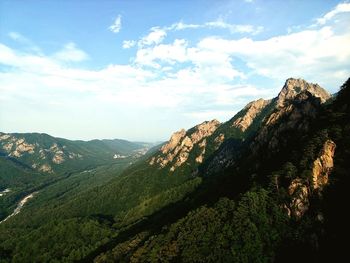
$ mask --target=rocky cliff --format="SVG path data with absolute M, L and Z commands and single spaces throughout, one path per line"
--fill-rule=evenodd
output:
M 201 163 L 206 149 L 206 142 L 205 138 L 211 136 L 219 126 L 220 122 L 216 120 L 208 121 L 202 123 L 187 131 L 187 132 L 183 129 L 173 134 L 170 139 L 166 144 L 161 147 L 159 154 L 151 158 L 149 162 L 150 165 L 159 165 L 160 168 L 164 168 L 169 164 L 171 164 L 170 171 L 174 171 L 178 167 L 179 167 L 187 161 L 192 150 L 196 145 L 200 148 L 200 152 L 198 156 L 196 156 L 195 160 L 197 163 Z
M 271 151 L 277 150 L 279 146 L 287 139 L 280 135 L 291 130 L 302 132 L 306 132 L 309 128 L 310 122 L 316 118 L 322 100 L 307 90 L 304 90 L 297 94 L 296 94 L 293 100 L 285 100 L 281 107 L 278 103 L 278 98 L 275 110 L 268 116 L 264 120 L 261 128 L 256 136 L 254 141 L 251 146 L 252 150 L 255 152 L 257 148 L 267 144 L 267 149 Z
M 297 219 L 301 218 L 309 208 L 310 203 L 310 199 L 314 192 L 320 195 L 323 189 L 328 183 L 330 174 L 333 168 L 333 161 L 336 145 L 332 140 L 328 140 L 324 142 L 322 149 L 317 157 L 314 161 L 312 167 L 312 180 L 310 183 L 306 180 L 302 180 L 301 178 L 297 178 L 292 181 L 288 189 L 288 193 L 292 198 L 291 200 L 289 213 L 293 215 Z
M 334 165 L 333 163 L 333 159 L 336 147 L 335 143 L 331 140 L 327 140 L 324 144 L 318 158 L 313 162 L 312 175 L 312 186 L 313 190 L 322 191 L 323 187 L 328 184 L 328 177 L 332 170 Z
M 282 89 L 279 94 L 278 94 L 276 103 L 277 107 L 284 107 L 287 101 L 289 101 L 295 98 L 301 92 L 306 90 L 312 94 L 316 97 L 320 98 L 322 104 L 326 101 L 331 97 L 329 93 L 317 84 L 309 83 L 302 79 L 288 78 L 290 79 L 287 79 Z
M 238 118 L 233 122 L 232 126 L 236 127 L 244 131 L 251 125 L 256 117 L 267 105 L 271 103 L 271 100 L 270 100 L 258 99 L 260 100 L 253 101 L 246 105 L 243 110 L 245 111 L 244 115 L 243 116 Z

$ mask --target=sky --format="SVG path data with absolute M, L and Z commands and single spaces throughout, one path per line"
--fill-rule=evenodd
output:
M 0 0 L 0 132 L 40 132 L 70 139 L 121 138 L 136 141 L 166 141 L 172 133 L 182 128 L 189 128 L 206 120 L 217 119 L 225 122 L 252 100 L 275 97 L 288 77 L 302 78 L 318 84 L 334 94 L 350 75 L 350 1 L 256 0 L 180 0 L 174 1 L 152 0 L 50 0 Z

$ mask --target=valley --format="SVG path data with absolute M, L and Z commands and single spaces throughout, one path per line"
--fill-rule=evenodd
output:
M 0 224 L 6 221 L 13 216 L 17 215 L 21 210 L 25 204 L 37 194 L 39 192 L 33 192 L 26 196 L 21 200 L 20 201 L 17 205 L 14 211 L 4 219 L 1 222 L 0 220 Z
M 330 256 L 322 248 L 329 245 L 327 228 L 331 227 L 333 233 L 341 234 L 332 222 L 340 212 L 331 200 L 336 199 L 344 193 L 342 187 L 347 180 L 346 173 L 349 139 L 348 133 L 349 125 L 349 79 L 342 87 L 338 95 L 334 98 L 318 85 L 291 78 L 286 81 L 277 97 L 270 100 L 258 100 L 250 103 L 224 124 L 214 120 L 201 123 L 188 130 L 183 129 L 173 134 L 168 141 L 147 151 L 143 145 L 133 146 L 121 152 L 112 140 L 113 150 L 107 149 L 109 159 L 105 159 L 105 153 L 90 152 L 89 147 L 84 141 L 76 144 L 88 148 L 75 148 L 75 143 L 59 139 L 60 144 L 51 140 L 50 148 L 40 148 L 41 135 L 2 135 L 2 188 L 0 200 L 3 213 L 0 229 L 0 253 L 4 262 L 49 262 L 53 260 L 68 262 L 76 261 L 87 262 L 156 262 L 158 257 L 165 261 L 189 260 L 217 262 L 234 260 L 255 262 L 262 257 L 265 261 L 294 259 L 285 246 L 304 247 L 303 254 L 311 260 Z M 66 155 L 73 149 L 80 150 L 82 158 L 88 158 L 87 153 L 96 157 L 93 162 L 76 159 L 75 162 L 55 164 L 57 151 L 51 154 L 51 159 L 39 157 L 41 149 L 53 149 L 52 144 Z M 15 156 L 8 143 L 18 144 L 18 137 L 23 137 L 22 143 L 36 145 L 30 150 L 21 152 L 21 156 Z M 53 169 L 45 171 L 32 165 L 42 159 Z M 317 238 L 319 246 L 308 242 L 310 235 Z M 95 151 L 101 149 L 98 142 L 93 142 Z M 29 181 L 22 181 L 23 174 L 28 174 Z M 330 239 L 335 246 L 339 240 Z M 333 193 L 334 186 L 341 189 Z

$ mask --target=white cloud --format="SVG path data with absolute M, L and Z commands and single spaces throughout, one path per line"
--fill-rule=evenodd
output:
M 176 31 L 188 29 L 211 28 L 217 28 L 226 29 L 230 31 L 230 33 L 243 33 L 256 34 L 260 33 L 263 29 L 262 25 L 257 27 L 256 26 L 245 24 L 232 24 L 228 23 L 221 19 L 216 19 L 218 20 L 202 23 L 204 24 L 187 24 L 181 21 L 173 24 L 170 26 L 165 28 L 166 31 Z
M 166 29 L 169 30 L 177 30 L 192 29 L 196 29 L 202 27 L 202 25 L 196 24 L 188 24 L 184 23 L 181 21 L 176 23 L 175 23 L 171 25 L 171 26 Z
M 149 109 L 153 109 L 152 113 L 170 111 L 176 112 L 171 116 L 186 116 L 197 121 L 221 116 L 230 117 L 226 112 L 239 110 L 247 101 L 261 97 L 268 98 L 277 94 L 277 90 L 288 77 L 302 77 L 310 81 L 317 82 L 335 90 L 350 74 L 350 24 L 344 28 L 344 23 L 330 23 L 330 25 L 307 30 L 296 29 L 296 32 L 258 40 L 246 37 L 240 38 L 224 38 L 209 36 L 196 43 L 192 43 L 185 39 L 177 39 L 165 42 L 165 38 L 170 30 L 183 30 L 187 28 L 212 27 L 230 29 L 230 25 L 220 20 L 198 25 L 179 22 L 167 28 L 154 27 L 149 34 L 138 41 L 135 57 L 128 65 L 110 64 L 99 70 L 90 70 L 73 67 L 65 61 L 78 62 L 88 58 L 88 54 L 81 50 L 73 43 L 68 43 L 63 49 L 48 55 L 37 54 L 25 49 L 17 50 L 0 43 L 0 100 L 14 109 L 15 105 L 19 105 L 23 108 L 35 108 L 34 105 L 62 105 L 74 112 L 74 108 L 91 110 L 91 114 L 95 114 L 95 110 L 102 114 L 118 114 L 123 117 L 125 112 L 132 114 L 142 114 Z M 265 88 L 244 84 L 261 75 L 266 83 L 277 83 L 276 86 Z M 253 34 L 254 30 L 250 27 L 244 27 L 236 30 Z M 136 45 L 135 41 L 130 40 L 123 43 L 124 48 Z
M 343 13 L 347 13 L 350 12 L 350 3 L 340 3 L 332 10 L 324 15 L 324 16 L 317 19 L 317 23 L 320 25 L 324 25 L 325 24 L 330 20 L 332 19 L 339 14 Z
M 136 41 L 134 40 L 124 40 L 122 46 L 124 49 L 128 49 L 135 46 L 136 45 Z
M 75 44 L 76 43 L 70 42 L 65 45 L 63 49 L 54 54 L 53 57 L 58 60 L 64 61 L 79 62 L 88 59 L 88 55 L 82 50 L 78 49 Z
M 142 48 L 138 49 L 136 56 L 135 62 L 141 65 L 154 66 L 152 67 L 160 68 L 158 61 L 173 64 L 176 62 L 185 62 L 187 59 L 186 51 L 187 41 L 180 39 L 176 39 L 173 44 L 162 44 L 151 47 Z
M 210 22 L 205 23 L 204 25 L 205 27 L 214 28 L 218 28 L 227 29 L 232 33 L 247 33 L 256 34 L 260 33 L 263 29 L 263 27 L 262 26 L 256 27 L 251 25 L 231 24 L 225 22 L 221 19 L 218 19 L 218 20 Z
M 147 35 L 139 40 L 138 44 L 142 47 L 143 46 L 147 46 L 161 43 L 166 36 L 167 35 L 166 30 L 162 29 L 158 27 L 154 27 L 150 29 L 151 32 Z
M 300 76 L 308 79 L 326 83 L 334 77 L 334 81 L 344 81 L 336 78 L 338 69 L 350 68 L 350 48 L 350 30 L 336 34 L 332 28 L 328 27 L 324 27 L 317 30 L 308 30 L 258 41 L 253 40 L 249 38 L 244 38 L 236 40 L 229 40 L 217 38 L 207 38 L 202 40 L 197 46 L 202 50 L 206 50 L 220 54 L 225 54 L 229 56 L 235 56 L 241 59 L 257 74 L 281 81 L 292 76 Z
M 109 30 L 114 33 L 118 33 L 121 29 L 122 24 L 121 23 L 121 17 L 122 19 L 121 15 L 118 15 L 115 19 L 114 23 L 109 27 Z

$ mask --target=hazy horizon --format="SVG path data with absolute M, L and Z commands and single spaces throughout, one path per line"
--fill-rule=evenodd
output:
M 288 77 L 302 78 L 309 82 L 318 83 L 330 93 L 335 93 L 347 78 L 350 72 L 350 3 L 346 1 L 269 1 L 251 0 L 219 1 L 177 1 L 171 2 L 149 1 L 140 2 L 132 1 L 4 1 L 0 2 L 0 132 L 37 132 L 74 140 L 117 139 L 152 142 L 168 140 L 172 133 L 182 128 L 187 129 L 206 120 L 217 119 L 222 122 L 230 118 L 250 101 L 260 98 L 268 99 L 276 96 Z

